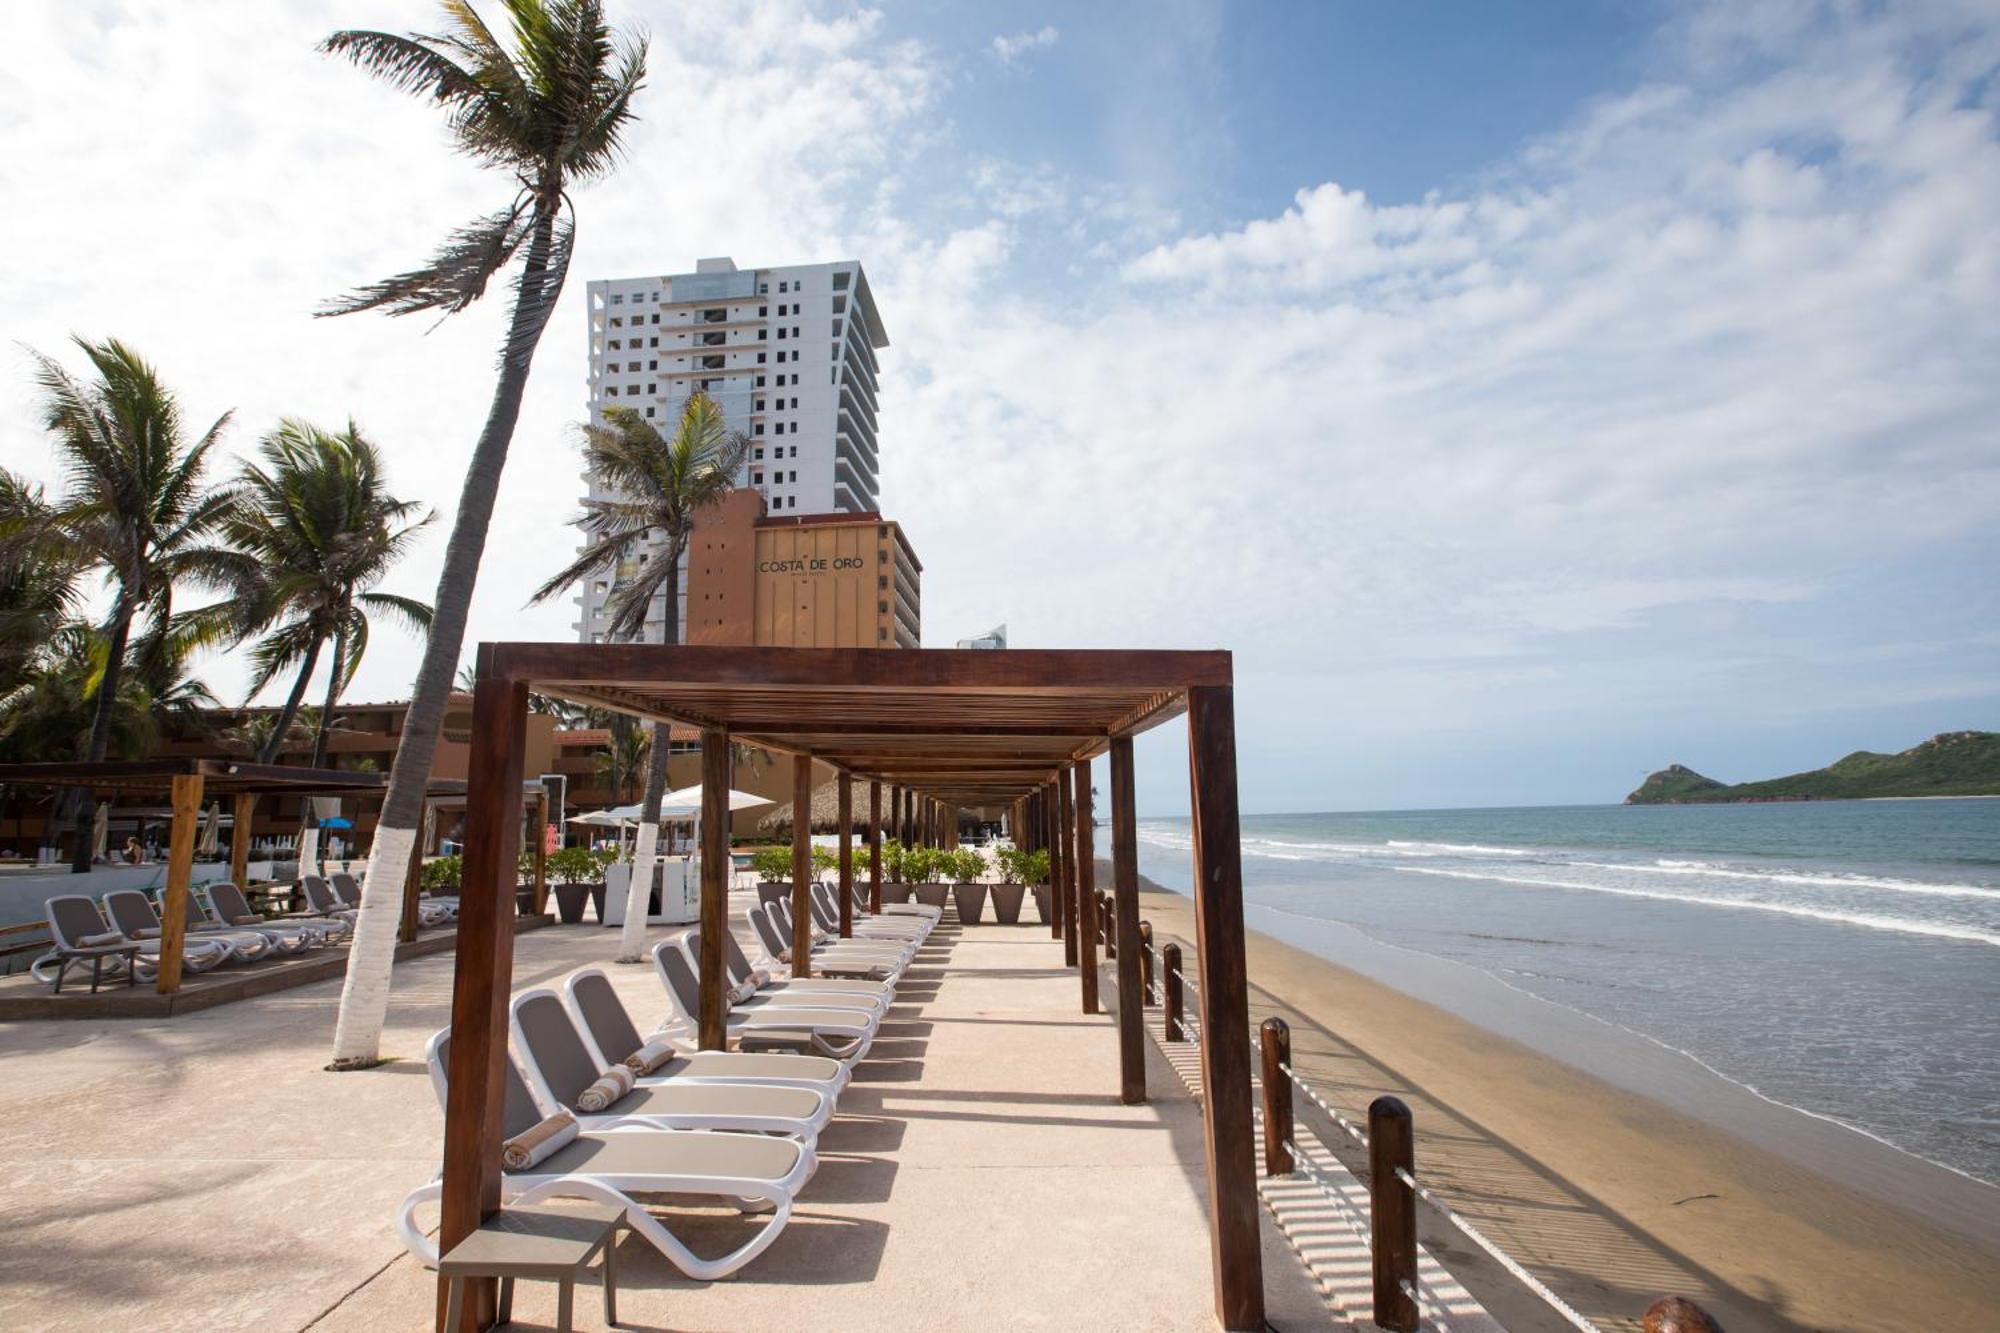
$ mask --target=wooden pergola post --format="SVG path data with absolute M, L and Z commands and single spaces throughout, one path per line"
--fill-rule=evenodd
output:
M 255 794 L 244 792 L 234 798 L 230 866 L 231 881 L 242 889 L 248 889 L 247 874 L 252 829 L 257 798 Z
M 398 938 L 400 942 L 411 942 L 417 938 L 420 923 L 419 904 L 423 863 L 435 836 L 437 816 L 437 801 L 428 797 L 423 801 L 421 824 L 413 843 L 405 884 Z M 461 874 L 461 892 L 463 892 L 463 878 Z
M 706 728 L 701 735 L 702 783 L 700 913 L 698 1046 L 705 1051 L 726 1048 L 726 1024 L 724 939 L 729 927 L 727 919 L 730 859 L 729 834 L 730 744 L 727 731 Z
M 852 779 L 848 771 L 842 770 L 837 776 L 837 817 L 839 828 L 838 861 L 838 905 L 839 933 L 842 938 L 851 938 L 853 933 L 853 896 Z
M 1079 965 L 1078 918 L 1078 879 L 1076 871 L 1075 811 L 1073 796 L 1073 770 L 1067 765 L 1058 772 L 1057 789 L 1058 819 L 1058 838 L 1062 848 L 1062 915 L 1064 922 L 1064 960 L 1066 966 L 1075 967 Z
M 1065 919 L 1062 883 L 1060 839 L 1057 834 L 1058 803 L 1055 797 L 1055 785 L 1051 783 L 1044 788 L 1042 821 L 1044 848 L 1048 853 L 1050 862 L 1049 879 L 1051 935 L 1057 939 L 1063 938 L 1065 931 Z
M 531 852 L 533 879 L 532 901 L 535 916 L 546 914 L 549 892 L 547 865 L 548 792 L 545 785 L 538 784 L 539 793 L 534 802 L 535 819 Z
M 420 828 L 418 837 L 413 839 L 411 852 L 405 871 L 404 893 L 398 937 L 399 941 L 406 943 L 416 939 L 419 922 L 419 901 L 422 885 L 422 870 L 426 848 L 425 828 Z M 425 818 L 424 823 L 428 826 L 431 807 L 427 800 L 424 807 Z
M 1188 696 L 1194 870 L 1204 1122 L 1212 1215 L 1212 1249 L 1218 1320 L 1225 1330 L 1257 1330 L 1265 1326 L 1248 1021 L 1232 686 L 1190 686 Z
M 172 776 L 171 783 L 172 818 L 167 871 L 161 905 L 161 928 L 159 963 L 155 984 L 156 994 L 172 994 L 179 989 L 185 940 L 187 903 L 204 781 L 199 773 Z
M 793 760 L 793 782 L 792 829 L 793 836 L 792 897 L 793 932 L 792 957 L 789 961 L 793 977 L 804 978 L 811 976 L 811 951 L 813 922 L 810 910 L 810 891 L 812 872 L 810 833 L 812 786 L 812 760 L 808 754 L 796 754 Z
M 1136 841 L 1133 742 L 1129 735 L 1113 738 L 1110 749 L 1110 779 L 1114 928 L 1118 938 L 1116 990 L 1118 1009 L 1122 1102 L 1129 1105 L 1146 1102 L 1143 1014 L 1144 1003 L 1137 895 Z
M 1075 854 L 1078 914 L 1078 937 L 1082 1013 L 1091 1014 L 1099 1013 L 1099 981 L 1097 943 L 1097 893 L 1095 888 L 1093 814 L 1090 762 L 1086 760 L 1074 766 L 1075 804 Z
M 440 1253 L 447 1253 L 497 1210 L 500 1200 L 507 1023 L 511 978 L 527 693 L 526 683 L 493 675 L 490 645 L 480 646 L 470 731 L 475 762 L 470 765 L 466 803 L 466 838 L 452 1004 L 439 1239 Z M 490 1327 L 496 1320 L 497 1288 L 493 1279 L 468 1279 L 463 1320 L 459 1333 Z M 442 1325 L 448 1280 L 437 1280 L 437 1321 Z
M 871 780 L 869 786 L 869 849 L 869 909 L 872 914 L 880 914 L 882 907 L 882 783 L 878 780 Z

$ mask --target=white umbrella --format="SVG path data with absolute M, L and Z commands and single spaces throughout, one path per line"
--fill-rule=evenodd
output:
M 620 816 L 617 811 L 608 810 L 587 813 L 569 817 L 568 823 L 602 827 L 625 827 L 629 825 L 629 820 Z
M 662 815 L 667 818 L 688 819 L 698 817 L 703 805 L 703 788 L 698 784 L 665 793 L 662 800 Z M 727 792 L 727 808 L 732 812 L 758 806 L 775 804 L 774 799 L 732 789 Z
M 204 814 L 203 821 L 197 844 L 197 852 L 202 855 L 215 856 L 219 849 L 221 811 L 220 802 L 214 802 L 209 804 Z

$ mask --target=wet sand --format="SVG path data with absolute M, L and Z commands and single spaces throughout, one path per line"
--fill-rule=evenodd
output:
M 1292 1025 L 1295 1068 L 1357 1122 L 1374 1096 L 1394 1092 L 1413 1109 L 1420 1175 L 1505 1249 L 1605 1329 L 1636 1329 L 1639 1313 L 1660 1294 L 1695 1298 L 1733 1333 L 1749 1330 L 1910 1331 L 1991 1328 L 2000 1310 L 2000 1192 L 1830 1124 L 1769 1103 L 1632 1035 L 1507 990 L 1481 973 L 1367 941 L 1312 942 L 1355 966 L 1332 962 L 1260 932 L 1254 910 L 1248 940 L 1253 1021 L 1278 1012 Z M 1424 1238 L 1512 1330 L 1564 1327 L 1450 1229 L 1427 1217 Z M 1141 904 L 1159 939 L 1194 937 L 1191 900 L 1149 887 Z M 1315 1110 L 1303 1117 L 1355 1168 L 1366 1160 Z

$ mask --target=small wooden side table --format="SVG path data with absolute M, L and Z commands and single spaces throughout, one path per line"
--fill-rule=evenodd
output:
M 557 1328 L 564 1333 L 571 1331 L 574 1284 L 601 1250 L 603 1255 L 602 1278 L 606 1325 L 616 1325 L 613 1255 L 615 1238 L 626 1217 L 623 1208 L 593 1201 L 573 1200 L 560 1204 L 503 1208 L 441 1258 L 437 1272 L 449 1280 L 446 1328 L 456 1330 L 461 1316 L 466 1278 L 498 1277 L 501 1282 L 497 1315 L 502 1326 L 510 1321 L 515 1278 L 558 1281 L 559 1287 Z

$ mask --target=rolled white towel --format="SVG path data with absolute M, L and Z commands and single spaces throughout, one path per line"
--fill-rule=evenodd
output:
M 580 1094 L 576 1104 L 577 1110 L 587 1113 L 602 1113 L 633 1090 L 635 1083 L 634 1072 L 622 1064 L 614 1066 Z
M 503 1164 L 508 1170 L 521 1171 L 533 1167 L 575 1139 L 579 1130 L 578 1122 L 570 1112 L 563 1110 L 548 1117 L 521 1134 L 505 1141 L 502 1152 Z
M 635 1075 L 644 1075 L 650 1073 L 668 1061 L 675 1053 L 675 1049 L 670 1043 L 663 1041 L 652 1041 L 627 1055 L 619 1063 Z

